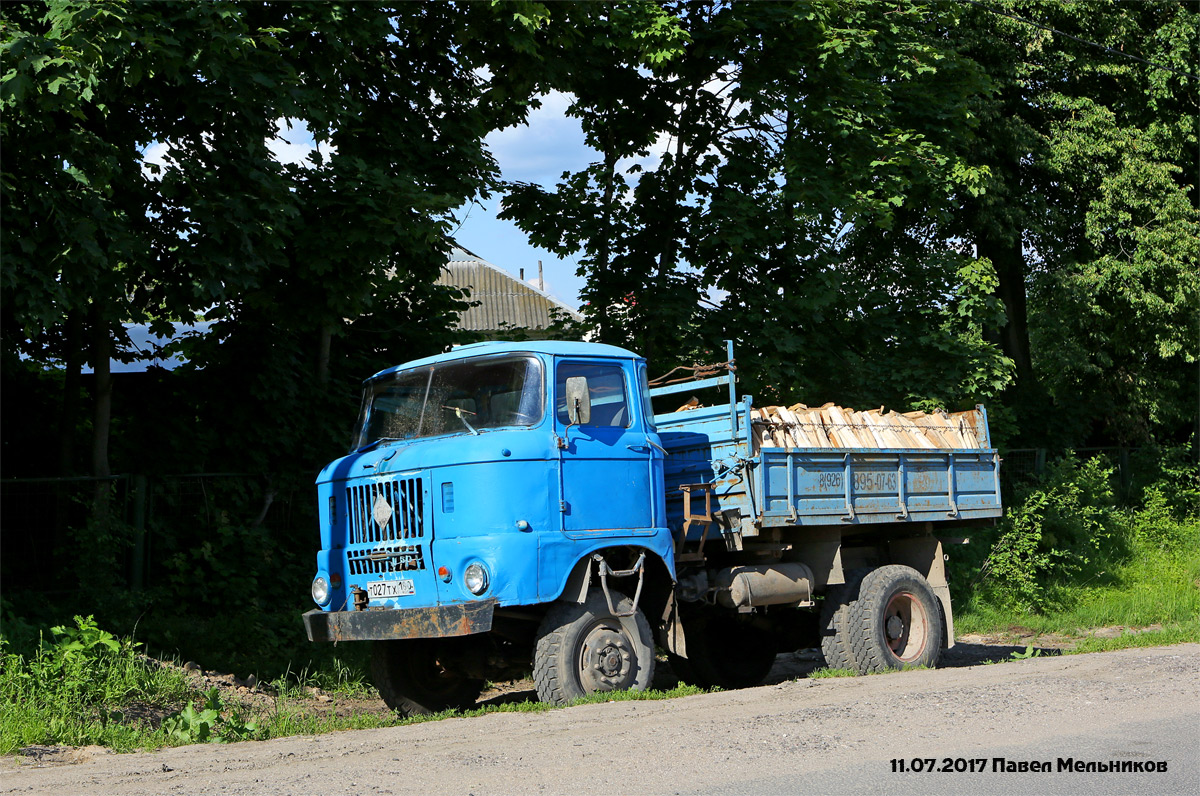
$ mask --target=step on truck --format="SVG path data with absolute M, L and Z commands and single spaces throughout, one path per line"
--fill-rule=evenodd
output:
M 596 691 L 649 688 L 660 646 L 680 680 L 705 687 L 742 687 L 762 682 L 780 651 L 820 647 L 829 666 L 866 673 L 910 666 L 934 666 L 955 636 L 943 548 L 973 524 L 994 523 L 1001 514 L 997 451 L 991 447 L 984 408 L 952 414 L 860 412 L 835 406 L 755 407 L 752 397 L 737 395 L 732 343 L 722 364 L 688 368 L 652 387 L 643 357 L 603 343 L 551 342 L 479 343 L 382 371 L 366 381 L 350 454 L 330 463 L 317 478 L 321 545 L 311 592 L 317 607 L 303 616 L 310 641 L 372 641 L 372 676 L 386 704 L 404 715 L 474 705 L 486 681 L 533 676 L 540 700 L 560 704 Z

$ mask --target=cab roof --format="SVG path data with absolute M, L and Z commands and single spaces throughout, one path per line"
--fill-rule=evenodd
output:
M 448 352 L 404 363 L 378 372 L 369 381 L 398 372 L 439 363 L 460 360 L 480 356 L 529 353 L 556 356 L 578 356 L 641 359 L 639 355 L 629 350 L 607 344 L 569 341 L 545 340 L 541 341 L 503 342 L 490 341 L 457 346 Z

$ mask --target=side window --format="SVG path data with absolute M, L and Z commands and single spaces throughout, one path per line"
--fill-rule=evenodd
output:
M 620 366 L 585 363 L 566 363 L 559 365 L 556 376 L 556 410 L 559 421 L 564 425 L 569 424 L 566 402 L 566 383 L 568 378 L 583 377 L 587 379 L 591 409 L 589 426 L 629 427 L 631 420 L 623 370 Z
M 642 364 L 639 368 L 639 377 L 641 396 L 642 411 L 646 424 L 652 432 L 657 430 L 654 421 L 654 412 L 651 400 L 648 376 L 648 370 L 646 365 Z

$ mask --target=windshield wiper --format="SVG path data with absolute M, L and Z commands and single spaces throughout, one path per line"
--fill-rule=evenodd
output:
M 357 453 L 366 451 L 371 449 L 383 442 L 402 441 L 408 441 L 406 438 L 379 437 L 364 445 L 351 451 L 351 453 Z
M 449 410 L 455 413 L 456 416 L 473 435 L 477 435 L 480 433 L 465 419 L 464 414 L 476 415 L 477 413 L 457 407 L 447 406 L 442 406 L 441 408 Z

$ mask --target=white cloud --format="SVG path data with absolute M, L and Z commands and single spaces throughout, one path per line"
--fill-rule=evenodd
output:
M 336 153 L 336 147 L 327 143 L 319 148 L 304 119 L 279 118 L 275 123 L 277 132 L 274 138 L 268 139 L 267 146 L 280 164 L 297 164 L 308 168 L 314 165 L 309 156 L 319 149 L 322 155 L 326 157 Z
M 309 155 L 318 150 L 318 146 L 305 121 L 297 119 L 281 118 L 275 121 L 276 134 L 265 142 L 268 149 L 280 164 L 296 164 L 306 167 L 314 166 Z M 142 169 L 147 178 L 154 180 L 160 177 L 147 168 L 151 165 L 166 168 L 171 165 L 172 151 L 181 148 L 175 141 L 154 141 L 142 153 Z M 328 143 L 319 147 L 321 154 L 327 157 L 337 152 L 336 148 Z M 211 150 L 213 138 L 211 133 L 206 132 L 201 135 L 202 144 Z
M 151 164 L 166 168 L 167 162 L 166 156 L 169 148 L 168 144 L 160 142 L 155 142 L 148 147 L 143 153 L 143 164 Z
M 541 98 L 542 105 L 530 113 L 528 123 L 492 133 L 484 141 L 501 166 L 506 179 L 550 185 L 556 183 L 563 172 L 579 170 L 598 157 L 598 153 L 586 145 L 579 120 L 567 116 L 566 112 L 572 100 L 570 95 L 559 92 L 553 92 Z

